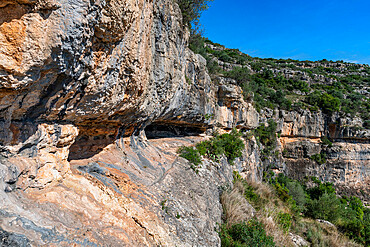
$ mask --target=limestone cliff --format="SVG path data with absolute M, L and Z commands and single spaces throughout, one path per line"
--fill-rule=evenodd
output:
M 319 178 L 323 181 L 333 182 L 339 191 L 348 195 L 355 195 L 365 201 L 369 201 L 370 170 L 370 159 L 369 130 L 356 130 L 356 121 L 362 121 L 359 119 L 348 119 L 337 116 L 329 118 L 320 112 L 316 113 L 312 113 L 308 111 L 294 112 L 289 112 L 281 111 L 279 120 L 280 126 L 277 131 L 281 131 L 279 141 L 281 145 L 281 151 L 284 158 L 284 166 L 281 170 L 290 176 L 301 180 L 305 176 L 314 176 Z M 311 158 L 313 155 L 325 155 L 326 162 L 321 164 Z M 321 140 L 325 137 L 329 137 L 333 141 L 332 144 L 326 144 Z
M 222 76 L 223 80 L 229 80 L 234 79 L 235 83 L 244 89 L 244 100 L 253 101 L 256 106 L 260 108 L 259 124 L 266 125 L 269 120 L 274 120 L 277 124 L 277 146 L 267 154 L 263 153 L 265 147 L 253 137 L 247 141 L 245 164 L 238 168 L 244 175 L 262 179 L 262 172 L 271 169 L 277 172 L 282 172 L 291 177 L 301 179 L 307 176 L 315 176 L 324 181 L 333 182 L 342 194 L 355 195 L 369 203 L 370 175 L 370 163 L 369 146 L 370 140 L 369 119 L 369 96 L 370 66 L 366 65 L 348 63 L 341 61 L 298 61 L 290 59 L 263 59 L 249 56 L 235 49 L 228 49 L 205 38 L 203 55 L 207 58 L 215 77 Z M 310 101 L 316 93 L 337 99 L 326 106 L 320 105 L 320 96 Z M 340 101 L 342 106 L 335 109 L 328 109 Z
M 207 60 L 188 49 L 188 32 L 183 23 L 180 9 L 173 0 L 104 1 L 68 0 L 7 0 L 0 3 L 0 236 L 3 245 L 18 246 L 220 246 L 220 241 L 216 229 L 221 220 L 222 208 L 219 199 L 220 191 L 232 183 L 232 169 L 237 169 L 243 174 L 257 180 L 261 180 L 265 164 L 260 158 L 261 148 L 254 136 L 248 141 L 243 155 L 232 168 L 224 158 L 218 163 L 204 159 L 198 174 L 190 168 L 190 164 L 176 153 L 180 146 L 194 144 L 207 138 L 213 129 L 225 131 L 235 128 L 248 131 L 273 118 L 279 123 L 280 138 L 279 151 L 286 158 L 277 157 L 278 169 L 294 176 L 315 175 L 348 188 L 353 185 L 361 191 L 369 183 L 369 135 L 367 130 L 354 128 L 356 119 L 351 120 L 337 116 L 329 119 L 320 112 L 264 110 L 259 114 L 255 109 L 252 101 L 244 97 L 242 89 L 236 80 L 220 75 L 210 76 L 207 70 Z M 311 160 L 308 156 L 328 149 L 326 169 Z M 331 148 L 319 144 L 322 136 L 329 136 L 336 141 Z M 241 66 L 236 63 L 217 62 L 227 70 Z
M 193 144 L 203 137 L 185 137 L 201 133 L 211 126 L 230 128 L 237 126 L 257 126 L 258 115 L 251 104 L 244 102 L 237 86 L 228 81 L 212 82 L 207 72 L 205 59 L 187 49 L 188 31 L 183 26 L 181 12 L 173 0 L 107 1 L 55 1 L 51 0 L 17 1 L 8 0 L 0 3 L 0 187 L 1 207 L 0 234 L 3 245 L 24 246 L 218 246 L 220 241 L 215 229 L 221 220 L 222 209 L 219 200 L 220 187 L 229 185 L 232 179 L 231 167 L 225 161 L 218 163 L 205 161 L 197 176 L 184 159 L 178 157 L 176 151 L 179 146 Z M 154 139 L 159 137 L 174 137 L 169 139 Z

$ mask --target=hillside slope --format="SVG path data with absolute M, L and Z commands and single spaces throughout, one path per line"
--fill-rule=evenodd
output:
M 339 61 L 300 61 L 288 59 L 264 59 L 251 57 L 235 49 L 228 49 L 207 39 L 200 38 L 190 46 L 194 51 L 203 55 L 208 61 L 208 68 L 214 81 L 220 78 L 227 78 L 242 88 L 245 101 L 253 103 L 259 113 L 260 119 L 260 124 L 267 124 L 269 120 L 273 120 L 277 125 L 274 130 L 278 135 L 276 143 L 268 144 L 261 160 L 266 171 L 272 169 L 286 174 L 292 177 L 301 179 L 307 176 L 317 176 L 323 181 L 333 182 L 341 192 L 350 195 L 356 195 L 364 200 L 369 202 L 370 136 L 369 116 L 370 110 L 370 66 Z

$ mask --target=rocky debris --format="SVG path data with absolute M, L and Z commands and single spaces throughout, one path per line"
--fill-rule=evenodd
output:
M 298 235 L 291 233 L 289 233 L 289 235 L 293 242 L 296 247 L 299 247 L 310 246 L 310 243 L 305 240 L 305 239 Z
M 335 229 L 336 229 L 336 226 L 332 223 L 331 222 L 319 219 L 317 219 L 318 222 L 326 225 Z

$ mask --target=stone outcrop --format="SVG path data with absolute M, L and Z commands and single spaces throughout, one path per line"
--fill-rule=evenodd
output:
M 338 116 L 329 119 L 321 113 L 264 110 L 261 115 L 253 108 L 253 103 L 243 99 L 242 90 L 233 80 L 224 77 L 210 78 L 206 68 L 206 60 L 188 49 L 188 32 L 183 23 L 180 9 L 173 0 L 103 1 L 5 0 L 0 3 L 0 232 L 1 244 L 18 246 L 220 246 L 220 241 L 216 229 L 221 220 L 222 208 L 219 199 L 220 191 L 232 183 L 232 168 L 224 159 L 217 163 L 204 159 L 198 173 L 193 171 L 187 161 L 177 156 L 177 149 L 184 145 L 191 145 L 208 138 L 205 134 L 215 129 L 226 131 L 236 127 L 242 130 L 252 130 L 272 117 L 277 121 L 280 134 L 278 149 L 286 158 L 274 158 L 279 169 L 294 176 L 315 175 L 326 181 L 333 181 L 344 190 L 353 188 L 368 195 L 369 171 L 369 131 L 356 128 L 358 120 L 342 118 Z M 252 136 L 247 142 L 243 156 L 235 161 L 234 169 L 255 180 L 261 180 L 265 162 L 261 160 L 261 148 L 256 139 Z M 326 165 L 319 165 L 309 157 L 324 150 L 328 155 Z M 333 147 L 324 147 L 320 140 L 321 136 L 328 136 L 335 141 Z M 233 63 L 221 63 L 229 70 L 235 67 Z
M 92 245 L 105 246 L 175 246 L 191 246 L 195 243 L 204 246 L 219 246 L 218 234 L 214 229 L 221 220 L 222 208 L 219 202 L 219 188 L 232 182 L 232 170 L 226 160 L 216 164 L 205 161 L 197 174 L 191 169 L 187 161 L 177 156 L 176 151 L 179 146 L 191 144 L 200 140 L 199 137 L 191 137 L 164 139 L 154 139 L 146 142 L 135 136 L 118 140 L 90 159 L 76 160 L 70 162 L 71 167 L 62 177 L 44 174 L 50 181 L 41 180 L 37 177 L 42 171 L 41 167 L 36 175 L 25 173 L 26 169 L 19 171 L 21 159 L 15 161 L 10 158 L 8 162 L 12 162 L 12 166 L 1 166 L 2 181 L 0 195 L 2 204 L 1 213 L 1 229 L 6 236 L 5 241 L 14 241 L 16 246 L 39 246 L 43 245 L 70 246 L 88 246 Z M 27 180 L 31 179 L 46 183 L 41 186 L 24 187 Z M 58 143 L 70 144 L 66 138 L 59 137 Z M 51 136 L 45 135 L 41 140 L 45 144 Z M 50 165 L 55 160 L 51 157 Z
M 230 81 L 224 80 L 213 82 L 207 72 L 205 59 L 187 49 L 188 31 L 183 26 L 180 8 L 171 0 L 99 1 L 7 0 L 0 3 L 0 188 L 1 206 L 0 235 L 3 243 L 24 246 L 216 246 L 221 244 L 216 229 L 221 220 L 222 209 L 219 199 L 220 189 L 232 183 L 232 171 L 226 160 L 216 163 L 205 160 L 197 175 L 185 159 L 179 158 L 176 152 L 179 146 L 192 145 L 203 138 L 186 136 L 202 133 L 209 128 L 251 128 L 258 124 L 258 114 L 251 104 L 242 99 L 240 89 Z
M 329 117 L 319 112 L 312 113 L 308 111 L 294 112 L 290 112 L 280 111 L 277 118 L 275 119 L 278 123 L 279 138 L 280 148 L 284 157 L 284 162 L 280 170 L 289 175 L 296 178 L 301 179 L 306 176 L 315 176 L 324 181 L 333 182 L 339 190 L 339 191 L 349 195 L 355 195 L 366 201 L 369 201 L 370 170 L 370 156 L 369 151 L 370 145 L 368 136 L 369 130 L 356 127 L 362 125 L 361 119 L 351 119 L 337 115 Z M 320 164 L 311 157 L 319 154 L 325 156 L 326 162 Z M 322 137 L 328 137 L 332 142 L 332 146 L 322 142 Z

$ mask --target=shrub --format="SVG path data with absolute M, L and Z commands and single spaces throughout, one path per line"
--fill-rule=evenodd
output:
M 245 222 L 236 224 L 229 228 L 226 228 L 226 226 L 223 226 L 219 234 L 221 239 L 221 245 L 227 247 L 245 247 L 249 246 L 260 247 L 270 247 L 275 246 L 275 244 L 272 237 L 266 235 L 265 229 L 261 223 L 254 219 L 253 219 L 246 223 Z
M 322 95 L 320 99 L 320 106 L 324 112 L 330 113 L 332 112 L 339 111 L 340 105 L 340 100 L 337 98 L 332 96 L 332 95 L 326 93 L 322 94 Z
M 370 120 L 365 120 L 363 126 L 364 128 L 369 129 L 370 129 Z
M 292 216 L 288 213 L 279 212 L 277 217 L 277 221 L 278 223 L 282 228 L 285 232 L 287 232 L 289 231 L 292 224 Z
M 279 105 L 281 109 L 288 110 L 292 109 L 291 108 L 292 102 L 289 100 L 285 98 L 285 93 L 283 93 L 283 91 L 279 89 L 275 93 L 270 96 L 270 100 L 275 103 Z
M 314 92 L 307 96 L 307 103 L 311 104 L 313 106 L 317 106 L 322 109 L 323 112 L 328 113 L 339 111 L 341 102 L 340 99 L 333 96 L 327 93 L 322 93 L 318 91 L 314 91 Z
M 289 191 L 289 196 L 290 194 L 295 202 L 296 202 L 297 206 L 302 207 L 305 205 L 306 201 L 306 196 L 303 188 L 299 182 L 297 181 L 291 181 L 293 182 L 288 182 L 286 186 Z
M 225 72 L 224 75 L 229 78 L 231 78 L 239 82 L 246 82 L 250 77 L 250 72 L 248 68 L 237 67 L 233 69 L 233 70 Z
M 323 136 L 322 138 L 321 136 L 321 142 L 325 145 L 329 147 L 332 147 L 333 143 L 331 142 L 327 136 Z
M 345 232 L 347 236 L 348 236 L 352 239 L 353 239 L 357 242 L 363 244 L 365 244 L 366 240 L 363 238 L 366 237 L 364 233 L 365 226 L 361 220 L 354 218 L 356 219 L 349 220 L 345 220 L 340 224 L 339 225 L 339 229 L 340 227 L 341 231 Z
M 336 196 L 335 194 L 330 194 L 326 193 L 317 199 L 309 200 L 306 206 L 306 215 L 315 219 L 321 219 L 329 221 L 335 223 L 339 218 L 343 212 L 344 207 L 343 209 L 342 205 L 339 200 Z
M 193 165 L 198 166 L 201 162 L 201 156 L 205 156 L 217 162 L 221 155 L 225 155 L 227 158 L 229 163 L 232 164 L 236 158 L 242 156 L 242 152 L 245 146 L 243 140 L 240 138 L 242 134 L 235 129 L 233 129 L 230 134 L 226 133 L 221 135 L 217 135 L 211 139 L 207 141 L 203 141 L 197 144 L 195 148 L 191 147 L 181 147 L 178 151 L 180 156 L 190 161 Z
M 356 212 L 356 217 L 360 219 L 361 220 L 363 220 L 364 214 L 364 207 L 362 202 L 359 198 L 352 196 L 351 196 L 349 200 L 349 207 Z
M 220 156 L 224 154 L 227 158 L 229 163 L 232 164 L 235 159 L 242 156 L 242 151 L 245 147 L 242 139 L 240 137 L 243 135 L 235 129 L 233 129 L 230 134 L 226 133 L 221 135 L 217 135 L 209 141 L 205 141 L 198 143 L 196 147 L 200 154 L 207 157 L 217 161 Z
M 224 153 L 224 150 L 222 146 L 215 142 L 214 143 L 214 139 L 207 141 L 203 141 L 197 144 L 196 147 L 196 148 L 200 154 L 200 155 L 205 156 L 215 161 L 218 161 L 219 157 Z
M 184 146 L 179 148 L 178 152 L 180 155 L 180 157 L 182 157 L 186 159 L 190 162 L 192 163 L 191 169 L 196 170 L 196 167 L 201 164 L 201 157 L 198 151 L 193 147 L 186 147 Z
M 308 195 L 311 199 L 318 199 L 325 194 L 334 194 L 335 196 L 335 189 L 333 183 L 328 182 L 324 183 L 321 182 L 321 181 L 314 177 L 310 178 L 315 185 L 315 186 L 312 187 L 307 189 L 307 191 L 306 191 Z
M 215 145 L 218 146 L 222 147 L 224 151 L 224 153 L 231 165 L 235 159 L 242 156 L 242 151 L 245 147 L 243 140 L 241 138 L 240 139 L 241 135 L 236 129 L 233 129 L 230 134 L 225 134 L 215 137 L 214 140 Z
M 184 24 L 188 25 L 191 29 L 195 30 L 198 24 L 201 12 L 207 9 L 208 7 L 209 2 L 213 1 L 211 0 L 177 0 L 179 6 L 182 12 L 183 22 Z
M 230 57 L 228 53 L 225 51 L 221 51 L 219 55 L 218 56 L 219 60 L 223 61 L 224 62 L 231 62 L 233 61 L 232 57 Z
M 256 193 L 254 188 L 251 186 L 247 184 L 245 184 L 244 187 L 245 187 L 245 191 L 244 194 L 246 199 L 250 202 L 254 204 L 258 201 L 262 200 L 261 199 L 260 196 Z
M 269 155 L 271 151 L 275 149 L 277 141 L 276 135 L 276 131 L 277 125 L 273 120 L 269 120 L 268 122 L 268 126 L 263 125 L 263 124 L 256 129 L 254 130 L 254 134 L 257 140 L 258 141 L 264 145 L 264 150 L 263 148 L 262 153 L 263 157 Z
M 326 154 L 324 153 L 318 153 L 320 154 L 315 154 L 310 157 L 311 159 L 315 161 L 319 164 L 321 165 L 326 163 Z
M 370 246 L 370 209 L 368 208 L 364 208 L 364 231 L 363 229 L 364 242 L 365 246 Z
M 279 173 L 277 177 L 276 176 L 276 181 L 282 185 L 286 187 L 289 182 L 293 182 L 293 180 L 286 176 L 282 173 Z
M 323 235 L 322 229 L 312 226 L 309 226 L 307 232 L 307 238 L 310 243 L 312 243 L 312 246 L 323 246 L 328 247 L 330 246 L 328 242 L 329 241 L 326 241 Z
M 291 200 L 291 196 L 289 194 L 289 190 L 284 186 L 286 185 L 281 185 L 281 184 L 277 182 L 274 186 L 278 196 L 282 201 L 287 202 L 290 200 Z

